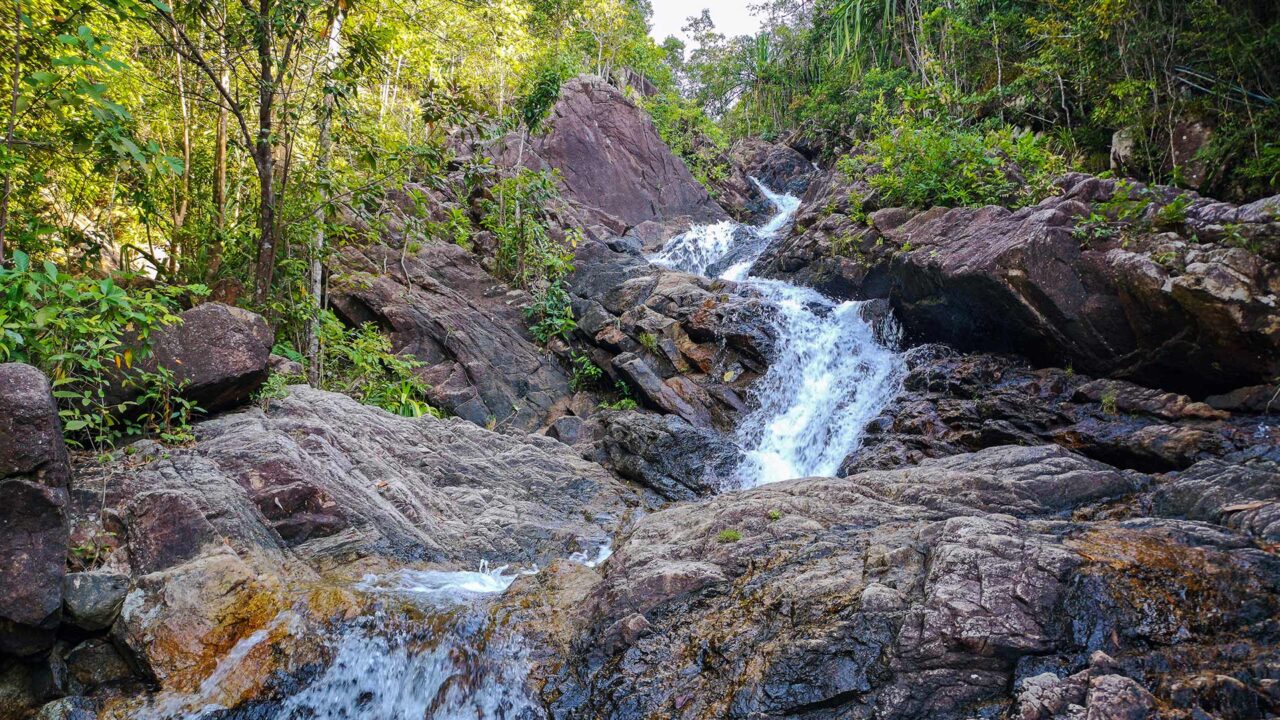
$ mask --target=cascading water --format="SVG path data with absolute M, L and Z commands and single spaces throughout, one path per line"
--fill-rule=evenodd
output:
M 778 281 L 747 276 L 752 265 L 790 222 L 799 204 L 798 197 L 776 194 L 753 178 L 756 184 L 778 211 L 763 227 L 751 228 L 728 223 L 697 227 L 673 239 L 652 259 L 655 263 L 678 270 L 742 282 L 773 307 L 772 320 L 778 340 L 769 369 L 753 388 L 756 406 L 743 421 L 736 437 L 746 456 L 738 474 L 744 487 L 799 477 L 835 475 L 842 460 L 860 444 L 866 427 L 897 394 L 904 371 L 900 356 L 879 341 L 874 330 L 863 314 L 863 302 L 837 302 L 812 290 Z

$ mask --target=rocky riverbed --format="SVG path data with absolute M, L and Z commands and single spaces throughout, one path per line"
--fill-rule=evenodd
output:
M 1143 211 L 1112 220 L 1105 238 L 1090 223 L 1136 186 L 1076 175 L 1061 178 L 1061 193 L 1028 210 L 879 208 L 857 179 L 816 167 L 792 148 L 753 140 L 733 148 L 734 171 L 711 196 L 663 145 L 643 111 L 604 81 L 584 77 L 567 84 L 543 135 L 459 149 L 491 156 L 505 173 L 518 164 L 559 169 L 565 190 L 557 217 L 584 232 L 568 282 L 578 329 L 569 343 L 538 344 L 524 326 L 529 297 L 492 278 L 485 249 L 426 243 L 411 252 L 390 193 L 382 242 L 334 258 L 331 302 L 349 323 L 375 322 L 399 350 L 418 357 L 433 397 L 452 417 L 406 419 L 301 385 L 274 399 L 250 400 L 275 360 L 263 318 L 217 304 L 199 306 L 161 339 L 157 362 L 184 369 L 191 391 L 216 402 L 187 447 L 142 441 L 102 456 L 66 451 L 47 379 L 26 365 L 0 365 L 0 718 L 806 718 L 1259 718 L 1280 714 L 1280 197 L 1238 207 L 1169 188 L 1142 188 Z M 581 352 L 635 393 L 636 409 L 605 409 L 601 392 L 572 383 L 571 352 Z M 1170 225 L 1160 210 L 1180 197 L 1186 217 Z

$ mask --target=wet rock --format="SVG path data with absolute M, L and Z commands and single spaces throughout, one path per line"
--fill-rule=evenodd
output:
M 68 453 L 61 434 L 61 425 L 48 380 L 36 369 L 27 365 L 12 363 L 0 365 L 0 654 L 30 655 L 49 648 L 60 619 L 69 530 L 66 512 L 70 474 Z
M 330 299 L 336 311 L 351 325 L 374 323 L 391 337 L 393 348 L 425 363 L 418 373 L 429 386 L 430 402 L 478 425 L 530 431 L 543 425 L 556 402 L 572 394 L 568 376 L 555 356 L 535 343 L 528 330 L 524 310 L 532 300 L 527 293 L 516 291 L 490 277 L 467 250 L 452 244 L 430 243 L 401 259 L 399 250 L 381 245 L 364 250 L 346 248 L 337 262 L 342 272 L 331 281 Z
M 596 443 L 603 463 L 617 474 L 651 489 L 667 500 L 685 500 L 713 494 L 732 487 L 741 452 L 721 435 L 701 429 L 674 415 L 656 416 L 651 414 L 630 411 L 606 413 L 603 417 L 603 437 Z
M 1219 460 L 1206 460 L 1176 474 L 1156 488 L 1151 497 L 1153 515 L 1167 517 L 1182 517 L 1219 524 L 1272 543 L 1280 542 L 1280 466 L 1273 463 L 1260 463 L 1240 465 Z
M 635 390 L 637 400 L 664 412 L 678 415 L 697 427 L 730 431 L 747 406 L 743 396 L 749 386 L 767 367 L 764 359 L 773 342 L 766 308 L 756 299 L 731 284 L 655 267 L 633 253 L 590 240 L 579 247 L 574 262 L 575 270 L 568 278 L 580 339 L 593 348 L 591 359 L 608 374 L 611 385 L 620 380 Z
M 1257 697 L 1267 676 L 1252 671 L 1280 630 L 1266 620 L 1280 605 L 1280 565 L 1246 537 L 1198 522 L 1167 520 L 1093 521 L 1069 518 L 1074 508 L 1107 502 L 1150 483 L 1054 448 L 996 448 L 904 470 L 781 482 L 692 504 L 676 504 L 639 518 L 621 535 L 602 576 L 569 607 L 536 612 L 560 617 L 557 636 L 574 638 L 548 659 L 535 654 L 534 678 L 546 678 L 552 713 L 566 717 L 800 717 L 963 718 L 1009 713 L 1028 718 L 1146 717 L 1158 703 L 1175 702 L 1171 689 L 1206 674 L 1235 677 Z M 538 597 L 555 597 L 556 578 L 545 578 Z
M 119 573 L 105 572 L 78 572 L 69 574 L 64 578 L 63 591 L 66 619 L 84 631 L 97 631 L 109 627 L 118 615 L 128 589 L 128 576 Z
M 757 138 L 744 138 L 734 142 L 721 161 L 731 169 L 726 178 L 713 181 L 717 202 L 740 222 L 749 223 L 765 219 L 775 212 L 773 205 L 754 183 L 752 177 L 774 192 L 803 196 L 817 170 L 804 156 L 786 145 L 768 142 Z

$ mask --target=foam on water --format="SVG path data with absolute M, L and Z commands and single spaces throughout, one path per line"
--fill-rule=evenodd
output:
M 670 241 L 652 261 L 682 271 L 701 274 L 730 257 L 733 262 L 718 272 L 720 278 L 739 281 L 769 303 L 777 341 L 768 371 L 753 387 L 754 409 L 743 419 L 736 438 L 746 457 L 738 472 L 742 485 L 747 487 L 798 477 L 835 475 L 842 460 L 860 445 L 867 424 L 879 414 L 898 392 L 905 367 L 899 355 L 878 340 L 876 332 L 864 316 L 862 302 L 836 302 L 811 289 L 749 275 L 750 269 L 766 249 L 790 224 L 800 202 L 795 196 L 775 193 L 752 179 L 778 210 L 764 226 L 753 228 L 721 224 L 693 228 Z M 882 329 L 880 337 L 894 334 L 894 329 Z

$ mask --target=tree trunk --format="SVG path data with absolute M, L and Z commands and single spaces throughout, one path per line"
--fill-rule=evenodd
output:
M 274 274 L 277 244 L 275 161 L 272 144 L 273 127 L 272 112 L 275 89 L 273 70 L 271 15 L 271 0 L 259 0 L 259 11 L 255 23 L 259 67 L 258 90 L 259 97 L 258 132 L 254 149 L 254 159 L 259 180 L 260 200 L 258 219 L 259 243 L 255 267 L 253 301 L 259 310 L 264 309 L 270 295 Z
M 312 317 L 309 324 L 307 349 L 308 371 L 308 382 L 314 387 L 319 387 L 321 378 L 320 325 L 323 306 L 323 257 L 326 241 L 326 223 L 331 196 L 327 175 L 329 168 L 332 145 L 331 122 L 336 103 L 330 85 L 340 49 L 340 37 L 343 14 L 340 6 L 336 11 L 328 32 L 328 46 L 324 62 L 324 93 L 320 111 L 318 144 L 317 175 L 322 184 L 322 201 L 315 213 L 316 229 L 311 252 L 310 273 L 310 291 L 314 305 Z
M 14 0 L 14 24 L 13 29 L 14 53 L 11 80 L 11 93 L 5 138 L 6 153 L 12 153 L 18 102 L 20 95 L 20 78 L 22 13 L 19 0 Z M 0 190 L 0 268 L 5 264 L 5 242 L 12 185 L 12 170 L 6 170 Z

